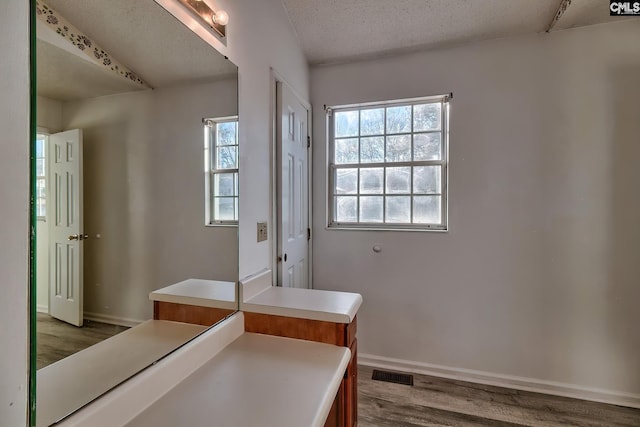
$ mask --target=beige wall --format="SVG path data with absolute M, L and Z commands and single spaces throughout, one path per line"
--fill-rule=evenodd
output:
M 636 162 L 640 155 L 640 84 L 640 44 L 640 21 L 629 21 L 532 36 L 477 43 L 449 49 L 312 69 L 311 81 L 314 112 L 314 284 L 315 288 L 360 292 L 365 300 L 359 316 L 360 353 L 424 364 L 563 383 L 580 388 L 601 388 L 618 394 L 631 393 L 640 403 L 640 309 L 640 262 L 640 168 Z M 455 94 L 451 105 L 450 188 L 450 231 L 446 233 L 327 231 L 325 227 L 325 120 L 322 104 L 335 105 L 448 93 Z M 383 247 L 379 255 L 371 251 L 374 244 Z
M 91 236 L 84 244 L 84 309 L 87 316 L 108 316 L 123 321 L 138 321 L 152 318 L 152 305 L 148 298 L 149 292 L 188 278 L 238 281 L 238 256 L 237 227 L 205 227 L 205 204 L 202 118 L 237 115 L 237 79 L 170 87 L 65 103 L 63 109 L 63 129 L 83 129 L 84 151 L 84 231 Z
M 63 102 L 41 96 L 37 96 L 37 126 L 39 130 L 43 129 L 51 133 L 61 132 L 62 128 L 62 114 Z
M 29 97 L 28 2 L 4 1 L 0 3 L 0 69 L 0 128 L 2 132 L 0 139 L 0 221 L 0 272 L 2 279 L 0 305 L 0 340 L 2 347 L 0 354 L 0 426 L 26 426 L 28 384 L 27 380 L 28 358 L 28 288 L 29 200 Z
M 40 219 L 36 221 L 36 276 L 37 296 L 36 305 L 38 311 L 46 313 L 48 312 L 48 291 L 49 273 L 48 246 L 49 242 L 48 235 L 48 225 L 46 220 Z

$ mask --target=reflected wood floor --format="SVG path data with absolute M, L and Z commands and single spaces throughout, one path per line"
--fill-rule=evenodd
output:
M 477 426 L 572 426 L 589 427 L 640 426 L 640 409 L 635 409 L 517 390 L 414 374 L 414 387 L 371 380 L 372 368 L 360 366 L 358 373 L 359 400 L 358 407 L 358 427 Z
M 37 369 L 44 367 L 82 350 L 128 329 L 127 327 L 120 326 L 85 320 L 83 327 L 77 327 L 58 320 L 44 313 L 37 313 Z

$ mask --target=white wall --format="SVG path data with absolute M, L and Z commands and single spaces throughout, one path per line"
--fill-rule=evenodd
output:
M 0 225 L 0 273 L 2 277 L 2 296 L 0 300 L 0 340 L 2 347 L 0 354 L 0 426 L 20 426 L 26 424 L 27 404 L 28 334 L 28 286 L 29 186 L 29 162 L 28 158 L 29 140 L 29 67 L 28 2 L 0 2 L 0 76 L 0 128 L 2 132 L 0 139 Z
M 640 21 L 629 21 L 554 33 L 477 43 L 449 49 L 312 69 L 311 88 L 314 111 L 314 284 L 315 288 L 359 292 L 365 298 L 359 317 L 360 353 L 415 362 L 551 381 L 640 395 L 640 311 L 637 307 L 640 296 L 640 190 L 639 144 L 640 50 Z M 450 231 L 446 233 L 325 231 L 325 119 L 322 106 L 440 94 L 454 92 L 451 108 L 450 185 Z M 383 248 L 379 255 L 371 250 L 376 244 Z
M 152 305 L 148 298 L 148 292 L 190 278 L 238 281 L 238 258 L 237 227 L 205 227 L 205 213 L 203 117 L 223 117 L 237 114 L 237 79 L 231 78 L 205 83 L 187 84 L 65 103 L 63 107 L 63 129 L 83 129 L 84 149 L 84 232 L 91 236 L 84 244 L 84 309 L 87 316 L 105 316 L 126 321 L 146 320 L 152 317 Z

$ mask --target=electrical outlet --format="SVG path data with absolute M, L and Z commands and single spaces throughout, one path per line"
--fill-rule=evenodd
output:
M 267 240 L 268 238 L 268 233 L 267 222 L 261 222 L 257 223 L 257 242 L 261 242 Z

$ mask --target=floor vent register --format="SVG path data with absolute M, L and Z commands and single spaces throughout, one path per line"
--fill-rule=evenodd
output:
M 372 377 L 373 380 L 395 383 L 405 385 L 413 386 L 413 375 L 406 374 L 393 372 L 374 369 Z

